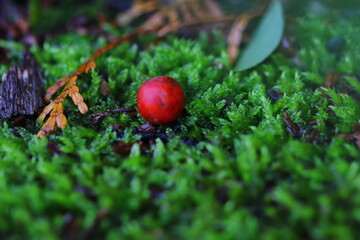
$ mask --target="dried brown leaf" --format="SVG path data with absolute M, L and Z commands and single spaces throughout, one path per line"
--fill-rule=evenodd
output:
M 243 34 L 248 24 L 251 19 L 251 15 L 244 15 L 240 17 L 239 18 L 233 25 L 227 39 L 228 44 L 228 48 L 227 50 L 230 61 L 230 63 L 234 63 L 238 56 L 239 51 L 239 47 L 241 43 L 243 36 Z

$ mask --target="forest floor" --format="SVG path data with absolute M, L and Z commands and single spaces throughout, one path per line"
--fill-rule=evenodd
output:
M 157 36 L 150 35 L 122 44 L 97 60 L 95 70 L 78 78 L 78 85 L 90 112 L 82 115 L 69 99 L 64 104 L 69 126 L 39 140 L 36 136 L 41 126 L 36 120 L 37 115 L 23 119 L 19 122 L 12 119 L 0 120 L 0 239 L 342 239 L 359 239 L 360 209 L 360 32 L 359 21 L 341 12 L 327 11 L 319 13 L 308 13 L 298 18 L 285 33 L 290 45 L 283 44 L 266 61 L 252 69 L 241 72 L 233 71 L 226 53 L 226 42 L 219 31 L 188 38 L 170 34 L 156 44 L 148 48 Z M 97 48 L 106 45 L 108 35 L 121 37 L 127 30 L 104 24 L 101 33 L 85 33 L 76 28 L 47 35 L 40 44 L 30 44 L 29 50 L 39 63 L 44 79 L 44 90 L 56 80 L 77 69 Z M 146 129 L 146 122 L 136 111 L 136 96 L 139 86 L 149 77 L 164 75 L 177 79 L 185 90 L 186 104 L 184 113 L 175 123 Z M 25 45 L 16 40 L 0 39 L 0 53 L 7 58 L 0 67 L 0 74 L 7 72 L 10 66 L 20 63 Z M 122 108 L 132 109 L 131 114 L 115 113 L 96 120 L 91 114 Z

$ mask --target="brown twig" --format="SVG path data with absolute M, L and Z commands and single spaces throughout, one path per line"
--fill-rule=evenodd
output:
M 85 62 L 75 71 L 71 74 L 65 77 L 58 80 L 55 84 L 48 88 L 45 98 L 46 101 L 49 102 L 54 93 L 60 88 L 65 85 L 66 85 L 60 94 L 49 104 L 45 107 L 43 111 L 40 115 L 38 119 L 39 121 L 43 122 L 48 115 L 49 117 L 37 135 L 39 137 L 46 136 L 55 131 L 56 129 L 60 128 L 64 129 L 67 124 L 67 120 L 63 112 L 63 103 L 67 96 L 71 97 L 75 105 L 77 105 L 80 112 L 84 114 L 88 111 L 88 108 L 76 85 L 76 82 L 79 76 L 84 72 L 88 72 L 95 68 L 95 60 L 101 56 L 104 53 L 123 43 L 133 39 L 148 32 L 148 30 L 138 29 L 138 30 L 114 41 L 107 45 L 99 49 Z

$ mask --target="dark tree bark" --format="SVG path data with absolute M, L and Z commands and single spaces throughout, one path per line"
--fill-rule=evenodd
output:
M 44 105 L 43 94 L 43 79 L 41 74 L 39 65 L 31 54 L 25 51 L 23 58 L 22 66 L 12 66 L 7 73 L 4 73 L 2 77 L 2 82 L 0 86 L 0 118 L 4 119 L 24 115 L 32 115 L 41 111 L 41 109 Z

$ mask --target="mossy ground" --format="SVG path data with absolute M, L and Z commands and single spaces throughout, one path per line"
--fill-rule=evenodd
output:
M 159 140 L 145 154 L 141 153 L 139 144 L 134 144 L 129 156 L 117 155 L 112 148 L 115 142 L 121 140 L 131 143 L 140 138 L 131 132 L 145 122 L 140 116 L 112 115 L 94 127 L 87 115 L 80 114 L 69 99 L 65 105 L 69 123 L 66 129 L 47 138 L 37 139 L 36 134 L 40 126 L 32 123 L 26 128 L 10 127 L 10 121 L 1 121 L 0 137 L 0 239 L 63 239 L 72 234 L 78 239 L 90 233 L 99 212 L 104 211 L 108 213 L 96 228 L 94 239 L 340 239 L 358 239 L 360 235 L 360 152 L 354 143 L 341 138 L 337 134 L 350 132 L 360 118 L 359 83 L 350 77 L 348 81 L 355 91 L 352 95 L 341 94 L 341 88 L 321 89 L 328 72 L 359 73 L 360 28 L 349 21 L 337 19 L 333 16 L 309 17 L 299 20 L 295 27 L 299 60 L 297 64 L 279 52 L 273 54 L 269 60 L 253 69 L 242 73 L 233 72 L 228 62 L 223 38 L 218 32 L 210 36 L 202 35 L 193 41 L 170 36 L 147 50 L 143 49 L 154 37 L 144 37 L 136 42 L 125 43 L 98 60 L 96 71 L 82 77 L 77 81 L 91 113 L 121 107 L 135 107 L 135 98 L 138 87 L 148 78 L 158 75 L 165 75 L 178 79 L 186 93 L 186 111 L 180 119 L 181 131 L 176 131 L 170 126 L 159 127 L 157 131 L 167 133 L 170 141 L 166 143 Z M 75 69 L 97 48 L 106 44 L 105 39 L 66 33 L 47 40 L 42 49 L 34 46 L 31 50 L 41 64 L 47 86 Z M 307 132 L 297 140 L 287 132 L 284 117 L 285 111 L 293 122 L 302 126 Z M 327 40 L 340 36 L 348 42 L 340 54 L 333 54 L 326 49 Z M 284 96 L 276 102 L 270 100 L 266 90 L 276 87 Z M 104 97 L 98 90 L 103 79 L 109 82 L 110 94 Z M 19 46 L 2 41 L 11 50 L 14 61 L 20 56 Z M 320 133 L 316 142 L 309 142 L 308 134 L 316 128 Z M 56 154 L 47 147 L 50 142 L 61 149 L 62 155 Z M 181 141 L 183 136 L 199 144 L 192 147 Z M 116 132 L 112 128 L 112 122 L 125 128 Z M 107 28 L 114 34 L 121 35 L 120 30 Z M 2 65 L 0 71 L 5 72 L 7 67 Z M 121 138 L 119 132 L 123 132 L 126 136 Z M 14 130 L 22 137 L 14 136 Z

